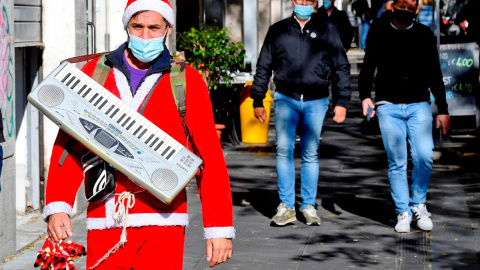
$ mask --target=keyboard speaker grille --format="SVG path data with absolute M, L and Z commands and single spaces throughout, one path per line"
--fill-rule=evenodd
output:
M 58 87 L 53 85 L 46 85 L 39 89 L 38 94 L 39 101 L 44 105 L 52 108 L 57 106 L 61 104 L 63 102 L 64 98 L 64 94 L 61 88 Z
M 164 191 L 168 191 L 173 189 L 177 186 L 178 182 L 178 180 L 177 176 L 175 172 L 169 169 L 162 168 L 154 171 L 153 175 L 152 173 L 151 181 L 155 187 L 156 187 L 160 190 Z

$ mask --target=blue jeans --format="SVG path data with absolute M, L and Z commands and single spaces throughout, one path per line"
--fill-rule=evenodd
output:
M 390 104 L 379 106 L 377 112 L 383 143 L 387 153 L 389 166 L 388 171 L 388 175 L 391 187 L 391 193 L 395 204 L 396 212 L 399 214 L 405 212 L 412 214 L 409 206 L 414 206 L 425 203 L 428 189 L 433 161 L 432 114 L 429 102 L 420 102 L 422 103 L 400 104 Z M 407 177 L 407 138 L 411 149 L 411 153 L 413 164 L 411 191 L 411 196 L 409 189 Z
M 361 36 L 361 49 L 365 49 L 366 47 L 366 41 L 368 34 L 369 29 L 370 27 L 370 23 L 366 21 L 363 21 L 362 25 Z
M 288 208 L 294 207 L 295 201 L 295 178 L 294 153 L 296 129 L 298 125 L 300 134 L 301 170 L 301 183 L 302 209 L 306 208 L 308 204 L 315 206 L 319 173 L 318 150 L 320 142 L 320 136 L 325 116 L 328 108 L 329 98 L 325 98 L 311 101 L 296 100 L 276 92 L 274 96 L 276 137 L 276 164 L 278 179 L 279 194 L 281 202 L 286 204 Z

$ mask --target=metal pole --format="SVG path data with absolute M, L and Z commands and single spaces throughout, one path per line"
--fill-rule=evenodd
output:
M 106 10 L 105 11 L 106 22 L 105 41 L 105 47 L 106 51 L 110 51 L 110 24 L 109 20 L 110 16 L 110 1 L 108 0 L 106 0 L 105 3 Z
M 433 17 L 436 12 L 437 15 L 437 25 L 436 29 L 437 45 L 437 51 L 440 52 L 440 0 L 435 0 L 434 4 L 435 6 L 435 8 L 432 13 L 432 15 Z M 439 134 L 440 134 L 439 139 L 439 144 L 441 150 L 443 147 L 443 139 L 442 128 L 440 125 Z M 435 24 L 432 26 L 435 27 Z
M 92 0 L 92 6 L 91 10 L 92 10 L 91 18 L 91 22 L 93 22 L 94 26 L 97 24 L 96 19 L 96 0 Z M 95 54 L 97 50 L 97 49 L 95 43 L 94 52 Z M 96 32 L 94 37 L 96 38 Z
M 437 43 L 437 49 L 439 52 L 440 48 L 440 0 L 436 0 L 435 3 L 435 8 L 434 12 L 438 13 L 437 14 L 437 25 L 436 29 Z
M 285 5 L 284 1 L 286 0 L 281 0 L 281 20 L 282 20 L 286 17 L 284 16 L 285 10 L 284 12 Z
M 434 33 L 436 34 L 436 30 L 435 27 L 436 23 L 435 16 L 436 12 L 435 3 L 437 1 L 433 0 L 435 1 L 433 2 L 431 8 L 432 10 L 431 14 L 432 12 L 432 19 L 431 17 L 432 24 L 431 28 Z
M 90 26 L 92 30 L 91 37 L 92 35 L 92 44 L 91 48 L 92 50 L 92 54 L 95 54 L 96 52 L 96 34 L 95 27 L 94 23 L 90 22 L 87 22 L 87 27 Z

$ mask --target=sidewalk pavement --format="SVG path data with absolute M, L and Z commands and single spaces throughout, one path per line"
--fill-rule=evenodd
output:
M 319 153 L 321 171 L 318 186 L 317 209 L 322 221 L 321 226 L 307 226 L 301 213 L 297 208 L 297 221 L 285 227 L 272 227 L 269 220 L 275 213 L 279 203 L 276 180 L 274 133 L 273 119 L 270 124 L 269 139 L 267 144 L 234 146 L 224 143 L 224 152 L 230 175 L 233 198 L 234 222 L 236 230 L 233 258 L 215 269 L 307 270 L 320 269 L 480 269 L 480 150 L 478 139 L 466 136 L 461 139 L 447 138 L 438 151 L 443 155 L 435 162 L 429 192 L 428 203 L 434 225 L 433 231 L 427 233 L 412 227 L 412 233 L 400 234 L 393 231 L 396 219 L 387 176 L 387 162 L 380 135 L 375 131 L 375 120 L 367 123 L 361 115 L 358 92 L 354 91 L 346 121 L 342 124 L 333 123 L 331 111 L 325 121 Z M 0 265 L 0 270 L 33 269 L 35 254 L 41 247 L 43 240 L 37 240 L 40 235 L 45 235 L 46 226 L 37 213 L 27 217 L 19 217 L 17 236 L 19 252 L 7 262 Z M 187 187 L 189 203 L 190 226 L 186 230 L 184 269 L 209 269 L 205 256 L 205 244 L 201 214 L 201 206 L 194 180 Z M 73 219 L 74 241 L 86 245 L 85 217 L 84 213 Z M 79 270 L 85 269 L 85 257 L 75 263 Z M 296 151 L 297 180 L 299 179 L 300 157 Z M 300 201 L 299 188 L 297 183 L 297 206 Z M 159 265 L 157 261 L 152 257 L 152 265 Z M 356 90 L 356 79 L 352 85 Z

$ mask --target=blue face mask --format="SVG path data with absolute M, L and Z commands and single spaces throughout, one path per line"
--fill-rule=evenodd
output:
M 314 9 L 313 5 L 296 5 L 295 3 L 295 7 L 294 11 L 297 17 L 303 20 L 307 19 L 311 16 L 314 11 Z
M 332 2 L 328 0 L 324 0 L 323 3 L 323 5 L 325 9 L 329 9 L 330 8 L 332 3 L 330 3 Z
M 146 40 L 135 36 L 128 33 L 129 37 L 129 47 L 136 59 L 144 63 L 148 63 L 152 61 L 158 57 L 162 53 L 164 49 L 164 40 L 166 36 L 168 29 L 164 36 L 159 38 L 154 38 Z

